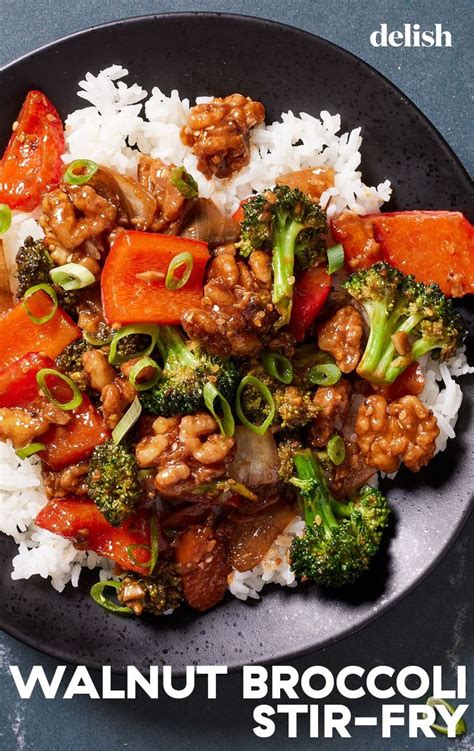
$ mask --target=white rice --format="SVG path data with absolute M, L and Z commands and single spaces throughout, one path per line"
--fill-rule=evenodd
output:
M 359 168 L 361 161 L 361 128 L 341 133 L 341 115 L 321 111 L 319 118 L 303 113 L 284 112 L 278 122 L 253 128 L 251 135 L 251 157 L 249 165 L 230 179 L 207 179 L 197 170 L 196 159 L 180 139 L 180 128 L 186 121 L 191 104 L 174 90 L 168 95 L 155 86 L 150 95 L 137 84 L 129 86 L 123 80 L 129 72 L 117 64 L 95 75 L 88 73 L 79 85 L 78 96 L 88 102 L 89 106 L 74 111 L 66 119 L 67 150 L 63 161 L 88 158 L 133 176 L 141 152 L 184 166 L 197 179 L 200 195 L 211 198 L 227 214 L 233 213 L 242 198 L 272 185 L 279 174 L 306 168 L 332 167 L 335 171 L 335 185 L 322 194 L 321 204 L 331 218 L 347 208 L 361 215 L 379 211 L 382 204 L 390 198 L 391 188 L 388 180 L 371 187 L 364 184 Z M 77 551 L 71 542 L 37 527 L 33 521 L 46 501 L 38 459 L 19 460 L 10 443 L 0 443 L 0 531 L 12 537 L 18 546 L 18 553 L 13 559 L 12 579 L 27 579 L 35 575 L 50 579 L 54 588 L 61 592 L 68 582 L 77 587 L 81 569 L 100 567 L 100 578 L 109 578 L 113 564 L 90 551 Z M 454 377 L 473 371 L 462 353 L 449 363 L 440 365 L 426 357 L 426 383 L 421 399 L 435 411 L 440 429 L 437 450 L 444 450 L 448 438 L 454 437 L 454 429 L 463 394 Z M 259 565 L 247 572 L 233 571 L 229 577 L 229 589 L 238 599 L 257 598 L 264 585 L 272 582 L 285 586 L 295 586 L 294 575 L 290 570 L 288 552 L 294 536 L 303 534 L 304 522 L 297 515 L 275 541 Z M 31 214 L 15 212 L 10 230 L 2 237 L 9 271 L 14 272 L 16 251 L 29 234 L 38 239 L 44 235 L 37 223 L 39 209 Z M 199 96 L 196 103 L 208 101 L 210 96 Z

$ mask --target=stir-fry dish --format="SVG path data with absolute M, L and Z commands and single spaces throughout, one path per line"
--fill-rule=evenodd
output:
M 461 213 L 446 211 L 357 212 L 330 208 L 337 169 L 317 165 L 287 172 L 245 197 L 231 215 L 201 193 L 197 182 L 234 180 L 251 163 L 253 129 L 264 128 L 265 106 L 239 93 L 190 106 L 178 138 L 195 160 L 195 174 L 167 156 L 136 151 L 136 170 L 121 170 L 88 157 L 68 159 L 62 120 L 44 93 L 29 92 L 0 163 L 0 229 L 6 238 L 18 217 L 36 222 L 36 232 L 22 239 L 11 276 L 2 253 L 0 340 L 0 440 L 13 447 L 17 458 L 12 477 L 37 466 L 42 497 L 34 518 L 33 554 L 45 532 L 74 555 L 88 550 L 90 568 L 103 564 L 100 580 L 91 589 L 92 598 L 111 611 L 127 614 L 168 614 L 183 603 L 204 612 L 221 601 L 229 589 L 239 597 L 256 596 L 265 581 L 312 582 L 327 588 L 351 584 L 368 570 L 380 546 L 389 544 L 389 504 L 377 485 L 377 473 L 393 474 L 402 466 L 415 473 L 431 461 L 450 422 L 428 404 L 428 370 L 462 359 L 465 325 L 452 299 L 474 292 L 473 228 Z

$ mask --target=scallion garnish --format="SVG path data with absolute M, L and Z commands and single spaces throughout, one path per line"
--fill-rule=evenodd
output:
M 22 301 L 28 315 L 33 322 L 40 325 L 46 323 L 54 317 L 58 307 L 58 301 L 56 292 L 51 285 L 43 283 L 30 287 L 25 293 Z M 28 299 L 32 297 L 37 291 L 43 291 L 52 299 L 52 309 L 46 314 L 44 316 L 38 317 L 33 314 L 28 307 L 27 303 Z
M 118 343 L 124 338 L 131 335 L 138 334 L 146 335 L 150 337 L 150 344 L 142 351 L 133 354 L 134 357 L 146 357 L 152 352 L 156 345 L 158 334 L 158 330 L 157 326 L 150 324 L 131 324 L 120 329 L 115 333 L 110 344 L 110 348 L 108 360 L 110 364 L 119 365 L 131 357 L 130 353 L 122 357 L 118 351 Z
M 186 199 L 190 199 L 198 196 L 198 184 L 191 174 L 182 166 L 174 168 L 171 172 L 170 178 L 172 183 Z
M 117 590 L 121 587 L 121 582 L 114 580 L 98 581 L 93 585 L 90 591 L 90 595 L 95 602 L 106 610 L 117 613 L 132 614 L 133 612 L 131 608 L 119 605 L 106 598 L 103 591 L 107 588 L 111 588 Z
M 142 410 L 142 406 L 137 396 L 134 400 L 112 432 L 112 439 L 115 444 L 119 444 L 128 431 L 131 429 L 138 419 Z
M 289 359 L 282 354 L 270 351 L 264 351 L 262 354 L 262 363 L 267 373 L 277 380 L 285 384 L 291 384 L 293 377 L 293 366 Z
M 143 391 L 151 389 L 158 381 L 162 372 L 160 367 L 156 362 L 156 361 L 149 357 L 144 357 L 134 364 L 130 371 L 128 376 L 129 380 L 137 391 Z M 153 376 L 146 381 L 138 381 L 139 375 L 146 368 L 153 368 L 155 372 Z
M 38 442 L 39 443 L 32 443 L 16 451 L 16 455 L 22 460 L 27 458 L 45 449 L 47 447 L 43 444 Z
M 165 286 L 167 289 L 172 291 L 180 289 L 188 282 L 192 272 L 194 262 L 192 254 L 187 251 L 175 255 L 169 265 L 166 273 Z M 179 277 L 176 276 L 176 272 L 184 265 L 184 273 Z
M 81 185 L 86 183 L 91 179 L 100 166 L 94 161 L 86 159 L 79 159 L 70 163 L 65 172 L 63 178 L 65 182 L 74 185 Z
M 330 460 L 334 465 L 339 466 L 344 461 L 346 452 L 345 448 L 345 444 L 341 436 L 334 434 L 329 440 L 326 448 L 327 454 Z
M 67 291 L 82 289 L 95 283 L 95 277 L 90 271 L 80 264 L 74 263 L 67 264 L 53 268 L 50 272 L 50 276 L 53 282 Z
M 51 368 L 42 368 L 36 375 L 36 379 L 39 386 L 49 401 L 61 410 L 68 411 L 75 409 L 82 403 L 83 395 L 74 381 L 63 373 Z M 73 396 L 68 402 L 61 402 L 55 398 L 46 384 L 46 380 L 48 376 L 53 376 L 64 382 L 71 389 Z
M 241 496 L 249 500 L 254 501 L 258 501 L 258 496 L 242 484 L 233 479 L 229 478 L 230 479 L 213 481 L 199 486 L 192 491 L 191 495 L 209 495 L 213 497 L 225 492 L 231 492 Z
M 0 203 L 0 234 L 6 233 L 11 225 L 12 218 L 12 214 L 11 210 L 7 204 Z
M 307 373 L 307 378 L 309 382 L 315 385 L 328 386 L 336 384 L 340 379 L 342 374 L 339 368 L 334 363 L 326 363 L 324 364 L 316 365 L 310 368 Z
M 214 384 L 209 381 L 205 385 L 203 389 L 203 396 L 206 407 L 215 419 L 219 427 L 221 434 L 229 437 L 234 435 L 235 427 L 235 422 L 230 405 L 226 398 L 221 394 Z M 215 407 L 216 398 L 219 404 L 222 415 L 218 413 Z
M 83 338 L 86 342 L 92 346 L 97 347 L 101 347 L 106 345 L 112 342 L 114 334 L 112 333 L 108 336 L 104 338 L 101 338 L 92 334 L 88 332 L 84 331 L 83 334 Z
M 437 698 L 432 696 L 427 699 L 426 704 L 428 706 L 434 708 L 438 705 L 443 705 L 448 710 L 451 715 L 453 715 L 455 711 L 455 707 L 450 704 L 442 698 Z M 455 729 L 455 736 L 457 737 L 466 733 L 466 724 L 463 718 L 461 717 L 456 724 Z M 442 726 L 434 722 L 430 727 L 444 735 L 448 735 L 448 730 L 446 726 Z
M 344 262 L 344 249 L 342 244 L 337 244 L 327 249 L 328 269 L 328 273 L 332 274 L 339 270 L 343 266 Z
M 258 378 L 249 374 L 243 378 L 238 387 L 236 398 L 236 413 L 241 423 L 257 434 L 261 435 L 264 434 L 272 423 L 275 416 L 276 410 L 275 402 L 271 393 L 267 386 Z M 248 387 L 253 387 L 258 391 L 267 403 L 269 410 L 268 414 L 261 424 L 254 424 L 248 419 L 244 413 L 241 401 L 242 392 Z

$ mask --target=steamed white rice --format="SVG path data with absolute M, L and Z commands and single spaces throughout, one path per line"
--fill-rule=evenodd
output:
M 179 138 L 180 127 L 186 122 L 191 103 L 174 90 L 168 95 L 155 86 L 150 95 L 136 83 L 128 87 L 124 79 L 129 72 L 118 65 L 114 65 L 96 75 L 89 72 L 79 84 L 78 96 L 88 102 L 89 106 L 74 111 L 66 119 L 67 150 L 63 160 L 88 158 L 128 174 L 135 174 L 140 152 L 185 166 L 198 182 L 200 195 L 211 198 L 226 213 L 230 214 L 238 207 L 239 201 L 254 191 L 260 191 L 272 185 L 279 174 L 310 167 L 332 167 L 335 171 L 335 185 L 322 193 L 321 204 L 331 218 L 347 208 L 359 214 L 375 213 L 390 198 L 391 188 L 388 179 L 376 186 L 365 186 L 360 170 L 361 127 L 341 133 L 341 116 L 322 111 L 319 118 L 303 113 L 284 112 L 279 121 L 254 128 L 251 137 L 251 159 L 249 165 L 232 178 L 207 180 L 197 169 L 195 157 Z M 46 501 L 38 459 L 19 460 L 10 443 L 0 443 L 0 531 L 12 537 L 18 546 L 18 552 L 13 559 L 12 579 L 27 579 L 35 575 L 50 579 L 54 588 L 61 592 L 68 582 L 77 587 L 81 569 L 99 567 L 101 579 L 109 577 L 113 564 L 90 551 L 77 551 L 71 542 L 37 527 L 33 520 Z M 462 400 L 461 388 L 453 378 L 474 370 L 467 366 L 465 355 L 461 353 L 449 363 L 439 364 L 425 357 L 425 386 L 421 398 L 435 413 L 440 429 L 437 451 L 445 450 L 447 440 L 454 437 L 454 429 Z M 294 575 L 290 570 L 288 553 L 293 537 L 303 534 L 304 522 L 296 515 L 271 547 L 257 567 L 247 572 L 233 571 L 229 577 L 229 589 L 238 599 L 257 598 L 264 585 L 272 582 L 286 586 L 294 586 Z M 11 229 L 3 237 L 8 266 L 13 272 L 16 252 L 28 234 L 39 240 L 43 234 L 37 223 L 38 211 L 31 213 L 14 212 Z M 195 99 L 198 103 L 208 101 L 212 96 L 202 96 Z

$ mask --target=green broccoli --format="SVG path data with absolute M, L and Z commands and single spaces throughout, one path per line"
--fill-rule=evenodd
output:
M 82 357 L 85 352 L 92 348 L 82 337 L 70 343 L 56 359 L 56 364 L 62 372 L 70 376 L 75 382 L 81 390 L 86 391 L 89 387 L 89 381 L 85 372 L 83 365 Z
M 466 333 L 462 317 L 436 284 L 427 285 L 416 282 L 413 276 L 406 276 L 386 263 L 382 262 L 353 274 L 342 286 L 364 310 L 369 326 L 368 341 L 357 371 L 360 376 L 374 383 L 382 385 L 391 383 L 414 361 L 429 352 L 443 360 L 453 356 L 464 340 Z
M 291 568 L 299 579 L 310 579 L 323 586 L 340 586 L 352 582 L 368 569 L 372 557 L 379 548 L 383 532 L 388 522 L 389 511 L 386 500 L 379 490 L 364 485 L 348 503 L 340 503 L 331 496 L 322 468 L 312 452 L 308 449 L 294 455 L 293 459 L 297 476 L 290 480 L 298 489 L 306 528 L 303 537 L 294 539 L 290 550 Z
M 210 380 L 228 401 L 232 403 L 240 379 L 238 371 L 232 360 L 225 360 L 216 356 L 210 356 L 204 350 L 188 342 L 177 327 L 160 325 L 157 344 L 164 366 L 160 381 L 151 389 L 138 393 L 143 409 L 153 414 L 167 417 L 175 415 L 192 414 L 204 408 L 203 387 Z
M 137 616 L 144 611 L 157 615 L 161 615 L 167 611 L 176 609 L 181 603 L 183 599 L 181 583 L 181 578 L 177 570 L 176 564 L 169 561 L 158 561 L 152 576 L 139 577 L 135 574 L 129 573 L 123 581 L 117 593 L 117 597 L 120 603 L 131 608 Z
M 89 495 L 105 518 L 114 526 L 120 526 L 124 519 L 132 513 L 142 494 L 142 489 L 138 477 L 138 466 L 133 452 L 123 444 L 114 444 L 114 440 L 110 439 L 104 443 L 95 447 L 90 462 L 87 480 Z
M 60 287 L 53 285 L 50 275 L 51 270 L 56 267 L 41 240 L 35 240 L 30 236 L 25 239 L 23 246 L 18 251 L 16 257 L 18 287 L 17 296 L 21 299 L 29 288 L 38 284 L 49 284 L 53 286 L 58 296 L 58 302 L 62 309 L 74 318 L 77 318 L 77 310 L 80 299 L 77 292 L 64 290 Z
M 279 327 L 289 323 L 291 312 L 295 269 L 304 270 L 312 266 L 321 255 L 324 248 L 324 236 L 327 231 L 326 213 L 300 190 L 278 184 L 272 191 L 268 190 L 249 199 L 243 207 L 244 217 L 241 224 L 242 234 L 239 249 L 241 255 L 248 256 L 254 250 L 261 248 L 272 250 L 273 282 L 272 300 L 280 316 Z

